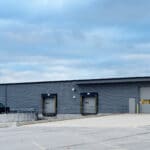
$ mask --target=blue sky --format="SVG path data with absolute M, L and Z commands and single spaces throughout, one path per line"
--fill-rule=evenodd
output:
M 94 78 L 120 77 L 137 76 L 150 76 L 150 18 L 150 0 L 28 0 L 24 1 L 16 0 L 6 0 L 4 1 L 0 1 L 0 83 L 9 82 L 42 81 L 47 80 L 81 79 Z

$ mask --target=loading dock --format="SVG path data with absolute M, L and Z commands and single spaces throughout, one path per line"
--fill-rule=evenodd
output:
M 4 104 L 10 108 L 10 111 L 17 110 L 26 110 L 26 108 L 35 109 L 38 114 L 42 116 L 41 114 L 48 116 L 55 116 L 56 114 L 67 115 L 73 114 L 78 115 L 82 114 L 85 115 L 89 114 L 106 113 L 132 113 L 137 112 L 146 113 L 150 113 L 150 77 L 132 77 L 130 78 L 118 78 L 98 79 L 76 80 L 54 81 L 36 82 L 18 83 L 14 83 L 0 84 L 0 103 Z M 42 98 L 40 97 L 42 93 Z M 59 102 L 57 104 L 57 99 Z M 57 98 L 58 94 L 58 100 Z
M 81 96 L 81 114 L 86 115 L 90 115 L 99 113 L 98 112 L 98 94 L 96 93 L 82 93 Z
M 42 94 L 42 102 L 43 108 L 42 109 L 44 117 L 45 116 L 56 116 L 57 114 L 57 95 L 55 94 Z

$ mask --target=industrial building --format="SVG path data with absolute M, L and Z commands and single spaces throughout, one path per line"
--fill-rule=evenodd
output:
M 58 114 L 79 114 L 86 115 L 104 113 L 150 113 L 150 77 L 132 77 L 128 78 L 118 78 L 98 79 L 82 80 L 54 81 L 42 82 L 14 83 L 0 84 L 0 103 L 11 109 L 9 110 L 20 109 L 34 109 L 38 113 L 44 116 L 54 116 Z

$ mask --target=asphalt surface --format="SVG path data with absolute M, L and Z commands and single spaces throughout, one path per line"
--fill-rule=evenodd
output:
M 3 150 L 142 150 L 150 150 L 150 125 L 147 124 L 143 125 L 138 124 L 140 118 L 138 117 L 134 120 L 128 116 L 124 115 L 119 117 L 126 119 L 130 122 L 137 120 L 137 126 L 132 126 L 132 124 L 127 126 L 115 126 L 113 121 L 112 128 L 111 125 L 105 127 L 103 126 L 94 126 L 90 125 L 85 127 L 83 126 L 76 126 L 76 124 L 80 124 L 80 121 L 86 122 L 90 120 L 84 119 L 73 120 L 74 126 L 68 126 L 72 121 L 55 122 L 55 124 L 51 123 L 47 123 L 35 125 L 24 126 L 20 127 L 0 128 L 0 149 Z M 102 119 L 100 118 L 102 117 L 96 118 L 95 124 L 97 124 L 103 120 L 109 120 L 114 117 L 116 123 L 120 121 L 117 117 L 113 116 L 111 117 L 106 117 Z M 59 125 L 63 123 L 63 125 L 54 127 L 55 125 Z M 150 115 L 146 117 L 146 119 L 150 118 Z

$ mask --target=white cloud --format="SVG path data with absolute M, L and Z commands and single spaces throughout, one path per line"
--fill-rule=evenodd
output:
M 60 67 L 55 67 L 55 70 L 53 67 L 45 68 L 44 67 L 44 71 L 40 73 L 41 72 L 35 71 L 17 71 L 17 72 L 13 70 L 7 69 L 2 69 L 0 73 L 0 83 L 18 82 L 22 82 L 37 81 L 46 81 L 63 80 L 80 79 L 98 78 L 103 77 L 111 77 L 116 75 L 115 71 L 108 69 L 110 70 L 105 69 L 93 70 L 89 71 L 88 69 L 84 68 L 80 68 L 66 67 L 62 66 Z
M 138 61 L 141 60 L 139 61 L 144 61 L 148 62 L 150 59 L 150 54 L 128 54 L 120 57 L 126 60 L 133 60 L 136 61 L 134 60 Z
M 0 66 L 3 65 L 14 65 L 14 66 L 16 65 L 17 67 L 17 64 L 20 65 L 18 64 L 23 65 L 51 65 L 51 66 L 56 65 L 60 65 L 64 66 L 63 65 L 76 64 L 80 64 L 80 63 L 85 61 L 81 59 L 69 59 L 65 58 L 67 59 L 63 58 L 65 59 L 51 57 L 47 56 L 14 56 L 11 58 L 8 56 L 6 56 L 0 59 L 0 63 L 1 61 Z
M 123 59 L 127 61 L 123 62 L 127 64 L 123 66 L 121 64 L 118 66 L 114 64 L 113 66 L 108 65 L 104 66 L 103 67 L 103 62 L 98 65 L 97 66 L 98 62 L 92 59 L 88 62 L 83 59 L 63 59 L 44 57 L 45 56 L 39 57 L 24 57 L 24 56 L 17 59 L 13 58 L 15 60 L 10 60 L 9 64 L 4 61 L 4 63 L 1 62 L 0 67 L 0 83 L 17 82 L 21 82 L 40 81 L 44 81 L 63 80 L 80 79 L 101 78 L 116 77 L 137 76 L 148 75 L 150 74 L 150 70 L 148 69 L 148 65 L 139 64 L 133 63 L 128 63 L 129 60 L 139 59 L 143 59 L 147 56 L 144 55 L 139 57 L 138 55 L 129 55 L 121 58 L 121 56 L 119 62 L 122 58 Z
M 1 83 L 8 82 L 17 82 L 32 81 L 61 80 L 76 79 L 97 78 L 105 76 L 111 76 L 115 75 L 115 71 L 114 70 L 101 68 L 102 69 L 97 69 L 96 64 L 97 63 L 92 60 L 88 61 L 88 66 L 86 61 L 83 59 L 64 59 L 52 58 L 44 56 L 34 57 L 36 56 L 27 57 L 23 56 L 21 57 L 13 58 L 8 62 L 6 61 L 10 58 L 9 57 L 2 60 L 1 59 L 0 68 L 0 81 Z
M 149 4 L 139 1 L 136 9 L 135 1 L 128 0 L 123 2 L 119 0 L 115 1 L 111 0 L 35 0 L 19 1 L 21 0 L 11 0 L 10 2 L 6 1 L 0 1 L 0 63 L 0 80 L 3 82 L 13 82 L 43 80 L 53 80 L 81 78 L 90 78 L 135 75 L 141 72 L 147 73 L 148 69 L 150 56 L 149 52 L 150 46 L 150 42 L 141 42 L 144 41 L 148 41 L 149 35 L 143 33 L 148 32 L 148 29 L 143 26 L 137 29 L 137 22 L 148 23 L 148 18 L 146 22 L 142 21 L 144 15 L 145 17 L 144 21 L 149 15 Z M 137 20 L 135 30 L 132 28 Z M 133 65 L 133 61 L 138 62 L 138 64 Z M 146 53 L 140 51 L 147 51 L 147 55 Z M 137 9 L 141 9 L 138 13 Z M 135 53 L 138 51 L 142 53 Z M 132 26 L 129 25 L 133 22 Z M 147 6 L 145 11 L 145 5 Z
M 102 26 L 98 28 L 94 29 L 93 28 L 88 30 L 84 29 L 80 30 L 72 29 L 63 29 L 59 28 L 57 29 L 49 27 L 38 28 L 38 26 L 35 26 L 35 28 L 32 24 L 29 28 L 22 27 L 21 30 L 17 31 L 6 31 L 2 34 L 4 38 L 11 42 L 12 40 L 14 43 L 25 44 L 23 43 L 30 44 L 34 44 L 42 45 L 43 43 L 43 48 L 50 46 L 54 46 L 58 48 L 67 47 L 68 49 L 72 49 L 75 48 L 80 50 L 86 49 L 90 47 L 95 49 L 100 47 L 102 48 L 117 47 L 121 45 L 120 40 L 130 38 L 130 34 L 126 33 L 125 29 L 114 27 L 104 27 Z

